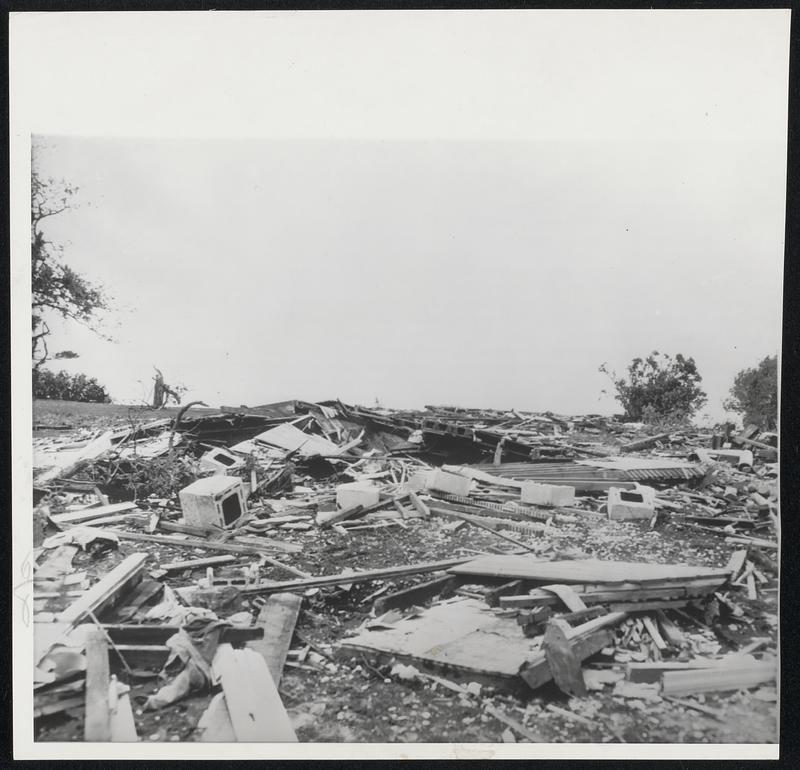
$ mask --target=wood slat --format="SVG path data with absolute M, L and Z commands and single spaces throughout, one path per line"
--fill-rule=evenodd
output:
M 58 622 L 74 626 L 89 612 L 96 615 L 104 609 L 116 603 L 123 594 L 141 580 L 144 567 L 149 555 L 142 553 L 135 553 L 128 557 L 87 591 L 84 595 L 72 604 L 58 616 Z
M 297 738 L 265 660 L 260 654 L 249 648 L 235 649 L 226 643 L 219 645 L 213 663 L 214 672 L 220 679 L 234 735 L 239 742 L 296 742 Z
M 279 686 L 284 665 L 290 646 L 302 603 L 302 597 L 291 593 L 283 593 L 270 596 L 267 602 L 262 608 L 255 625 L 263 632 L 263 638 L 248 642 L 247 646 L 262 655 L 265 660 L 274 684 Z
M 110 673 L 107 639 L 100 629 L 93 629 L 87 634 L 86 645 L 86 676 L 84 740 L 88 742 L 110 742 L 111 736 L 109 705 L 109 695 Z

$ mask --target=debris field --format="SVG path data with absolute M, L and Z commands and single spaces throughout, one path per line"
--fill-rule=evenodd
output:
M 191 403 L 169 417 L 134 408 L 116 424 L 34 432 L 34 564 L 31 608 L 34 628 L 34 724 L 37 741 L 468 742 L 654 742 L 765 743 L 777 742 L 779 534 L 777 437 L 750 426 L 734 437 L 686 429 L 653 435 L 645 425 L 614 418 L 429 406 L 420 411 L 290 401 L 260 406 L 197 411 Z

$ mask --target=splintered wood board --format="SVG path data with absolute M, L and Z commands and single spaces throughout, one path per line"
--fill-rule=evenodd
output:
M 297 742 L 296 736 L 275 684 L 271 677 L 265 659 L 258 653 L 248 648 L 234 649 L 228 642 L 219 645 L 213 661 L 213 672 L 220 678 L 232 729 L 237 742 Z
M 283 668 L 291 643 L 303 598 L 291 592 L 271 595 L 260 611 L 257 621 L 257 626 L 262 627 L 264 632 L 263 638 L 247 642 L 247 646 L 261 654 L 266 662 L 272 679 L 276 686 L 280 684 Z
M 126 592 L 132 588 L 141 580 L 145 564 L 149 555 L 145 553 L 134 553 L 126 558 L 59 615 L 57 619 L 59 623 L 66 623 L 74 626 L 89 612 L 98 614 L 107 607 L 118 602 L 119 598 Z
M 522 636 L 514 618 L 499 618 L 487 611 L 484 602 L 472 599 L 439 605 L 424 611 L 420 616 L 401 620 L 392 629 L 367 630 L 341 643 L 340 650 L 347 653 L 360 652 L 377 654 L 384 657 L 393 657 L 421 668 L 442 671 L 468 681 L 472 680 L 489 683 L 508 689 L 517 689 L 521 683 L 518 678 L 518 672 L 532 652 L 531 641 Z
M 662 565 L 647 563 L 607 561 L 590 559 L 585 560 L 546 561 L 522 555 L 480 557 L 449 569 L 452 574 L 524 580 L 533 582 L 556 583 L 616 583 L 631 582 L 638 583 L 658 581 L 680 581 L 708 577 L 719 577 L 721 581 L 728 577 L 729 570 L 675 565 Z

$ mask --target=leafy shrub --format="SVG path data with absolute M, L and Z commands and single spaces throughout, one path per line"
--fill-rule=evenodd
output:
M 603 363 L 599 370 L 608 375 L 617 390 L 615 397 L 622 405 L 628 419 L 653 423 L 666 420 L 673 423 L 679 423 L 689 419 L 707 400 L 706 394 L 700 387 L 701 378 L 693 358 L 678 354 L 674 357 L 655 351 L 646 358 L 635 358 L 627 368 L 627 376 L 620 377 Z
M 37 399 L 54 399 L 81 402 L 110 403 L 111 399 L 103 386 L 99 384 L 95 378 L 88 378 L 83 374 L 71 375 L 63 370 L 55 373 L 41 367 L 33 369 L 33 397 Z
M 730 390 L 730 397 L 723 404 L 726 409 L 741 414 L 745 424 L 754 424 L 763 430 L 772 431 L 777 428 L 778 406 L 778 383 L 777 356 L 767 356 L 756 367 L 742 370 L 737 374 Z

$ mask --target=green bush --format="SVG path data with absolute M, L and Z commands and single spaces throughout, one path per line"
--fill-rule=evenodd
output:
M 619 376 L 604 364 L 600 368 L 612 381 L 617 391 L 615 397 L 624 408 L 626 417 L 631 420 L 651 423 L 662 420 L 672 423 L 688 420 L 707 400 L 706 394 L 700 387 L 701 378 L 693 358 L 678 354 L 674 356 L 653 351 L 647 358 L 635 358 L 628 367 L 626 377 Z
M 103 386 L 99 384 L 95 378 L 88 378 L 83 374 L 71 375 L 65 371 L 54 372 L 40 367 L 33 370 L 33 397 L 37 399 L 53 399 L 80 402 L 110 403 L 111 399 Z
M 730 397 L 722 405 L 727 409 L 742 415 L 745 425 L 754 424 L 763 430 L 773 431 L 777 428 L 778 408 L 778 381 L 777 356 L 767 356 L 754 368 L 744 369 L 737 374 L 730 390 Z

